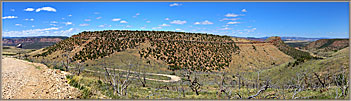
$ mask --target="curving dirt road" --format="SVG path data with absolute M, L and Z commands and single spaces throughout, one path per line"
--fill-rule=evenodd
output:
M 174 75 L 163 74 L 149 73 L 144 73 L 147 75 L 152 75 L 165 76 L 170 78 L 170 80 L 163 80 L 148 78 L 144 78 L 147 80 L 149 80 L 161 82 L 176 82 L 182 79 L 181 78 L 181 77 Z M 85 69 L 85 71 L 94 72 L 100 73 L 104 73 L 106 72 L 102 72 L 96 71 Z M 116 69 L 114 70 L 119 71 L 128 72 L 127 70 L 120 69 Z M 132 73 L 139 73 L 134 71 L 133 71 L 129 71 Z M 113 70 L 112 68 L 106 68 L 109 70 Z M 130 76 L 128 77 L 132 77 L 134 76 Z
M 2 99 L 74 99 L 78 97 L 80 93 L 78 89 L 70 86 L 65 79 L 65 75 L 64 72 L 47 68 L 45 65 L 41 64 L 28 62 L 23 60 L 13 58 L 5 57 L 2 60 L 2 81 L 1 79 L 2 87 Z

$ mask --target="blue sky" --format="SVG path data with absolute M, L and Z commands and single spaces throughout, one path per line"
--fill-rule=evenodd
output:
M 315 38 L 320 37 L 345 38 L 349 38 L 349 6 L 348 2 L 278 2 L 45 2 L 3 2 L 3 19 L 2 36 L 7 37 L 36 36 L 70 36 L 83 31 L 106 30 L 115 29 L 138 30 L 156 30 L 177 31 L 203 33 L 244 37 L 286 36 L 301 37 L 310 37 Z

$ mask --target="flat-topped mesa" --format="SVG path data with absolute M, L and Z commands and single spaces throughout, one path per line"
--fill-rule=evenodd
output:
M 311 59 L 313 58 L 308 52 L 304 52 L 291 47 L 285 44 L 280 37 L 276 36 L 272 36 L 274 37 L 270 37 L 265 40 L 265 42 L 269 42 L 274 44 L 272 45 L 276 45 L 274 46 L 278 47 L 278 49 L 288 55 L 289 55 L 295 59 L 303 60 L 307 59 Z
M 36 56 L 47 57 L 53 59 L 60 56 L 54 55 L 56 54 L 68 53 L 72 61 L 83 61 L 100 59 L 128 49 L 137 49 L 141 58 L 155 59 L 163 61 L 170 65 L 170 69 L 180 68 L 194 68 L 202 70 L 218 70 L 229 66 L 231 59 L 231 55 L 238 49 L 231 37 L 209 34 L 163 31 L 140 31 L 118 30 L 105 30 L 103 31 L 85 31 L 71 37 L 56 44 L 55 45 L 44 50 L 44 52 Z M 145 43 L 151 46 L 136 48 Z
M 126 38 L 141 38 L 153 40 L 160 40 L 158 39 L 167 40 L 181 40 L 200 41 L 211 41 L 228 42 L 232 42 L 231 37 L 229 36 L 223 36 L 211 34 L 203 33 L 192 33 L 184 32 L 164 31 L 151 31 L 125 30 L 105 30 L 103 31 L 84 31 L 78 34 L 79 35 L 74 35 L 71 37 L 85 37 L 83 38 L 90 37 L 107 37 Z
M 275 43 L 283 43 L 282 39 L 280 38 L 282 37 L 275 36 L 267 38 L 264 42 Z

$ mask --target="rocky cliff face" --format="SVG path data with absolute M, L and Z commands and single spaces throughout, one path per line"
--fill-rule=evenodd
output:
M 68 38 L 66 37 L 21 37 L 19 38 L 3 38 L 2 40 L 2 44 L 5 46 L 15 46 L 19 44 L 22 44 L 23 46 L 23 48 L 30 49 L 37 49 L 45 47 L 50 46 L 62 40 Z
M 298 50 L 289 46 L 284 43 L 280 37 L 274 36 L 275 37 L 270 37 L 265 40 L 265 42 L 267 42 L 271 43 L 277 47 L 278 47 L 279 50 L 292 57 L 295 59 L 309 59 L 313 58 L 309 53 Z

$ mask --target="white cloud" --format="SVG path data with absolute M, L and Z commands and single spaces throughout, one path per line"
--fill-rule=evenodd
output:
M 10 11 L 14 12 L 16 10 L 14 9 L 10 9 Z
M 119 22 L 121 23 L 129 23 L 127 21 L 123 20 L 121 21 Z
M 169 23 L 174 24 L 185 24 L 187 22 L 185 21 L 177 20 L 173 20 L 173 21 Z
M 49 23 L 59 23 L 56 21 L 52 21 Z
M 54 30 L 58 30 L 60 28 L 52 27 L 51 28 L 39 29 L 35 29 L 38 31 L 43 31 Z
M 25 19 L 23 20 L 30 21 L 34 21 L 34 19 L 32 18 L 30 19 Z
M 84 19 L 84 21 L 91 21 L 91 19 Z
M 177 31 L 182 31 L 182 29 L 176 28 L 178 29 L 174 29 Z
M 241 18 L 230 18 L 232 19 L 228 18 L 224 18 L 218 21 L 222 21 L 231 20 L 234 21 L 239 19 Z
M 139 14 L 140 16 L 140 13 L 136 13 L 136 15 L 132 17 L 134 18 L 138 16 Z
M 73 23 L 71 22 L 65 22 L 66 25 L 71 25 Z
M 113 25 L 102 24 L 104 25 L 99 25 L 98 27 L 102 28 L 107 27 L 111 27 Z
M 72 35 L 74 30 L 78 30 L 80 29 L 71 28 L 67 30 L 54 31 L 53 34 L 57 35 L 66 36 Z
M 140 27 L 140 29 L 145 29 L 147 27 Z
M 229 13 L 224 16 L 229 17 L 236 17 L 240 15 L 238 15 L 233 13 Z
M 58 26 L 55 24 L 49 24 L 52 26 Z
M 165 18 L 165 20 L 171 20 L 169 18 Z
M 207 20 L 206 20 L 201 23 L 204 25 L 213 24 L 213 23 Z
M 101 19 L 103 17 L 98 17 L 95 19 Z
M 73 15 L 70 14 L 67 16 L 71 17 Z
M 34 11 L 34 8 L 27 8 L 25 9 L 23 10 L 25 11 Z
M 225 28 L 219 29 L 222 30 L 229 30 L 233 28 L 223 27 Z
M 57 12 L 56 11 L 56 9 L 51 7 L 44 7 L 36 9 L 36 12 L 45 11 Z
M 229 22 L 226 24 L 237 24 L 241 22 L 239 22 Z
M 174 3 L 172 4 L 168 5 L 172 7 L 175 6 L 181 6 L 183 4 Z
M 133 27 L 129 25 L 125 26 L 127 28 Z
M 22 26 L 22 24 L 15 24 L 15 26 Z
M 19 17 L 16 16 L 4 16 L 6 17 L 2 17 L 2 19 L 14 19 Z
M 196 25 L 203 24 L 201 25 L 206 25 L 213 24 L 213 23 L 207 20 L 206 20 L 202 22 L 197 22 L 193 23 Z
M 33 24 L 32 27 L 35 27 Z
M 151 29 L 162 29 L 162 27 L 154 27 Z
M 114 19 L 111 20 L 113 21 L 120 21 L 122 19 L 118 18 L 114 18 Z
M 158 26 L 165 26 L 163 27 L 167 26 L 171 26 L 169 25 L 164 23 L 164 24 Z
M 86 23 L 82 24 L 79 24 L 79 26 L 89 26 L 91 24 L 87 24 Z
M 245 9 L 240 10 L 243 12 L 247 12 L 247 10 Z
M 18 31 L 10 31 L 4 32 L 4 34 L 2 35 L 7 36 L 18 36 L 16 37 L 21 36 L 46 36 L 51 35 L 53 34 L 52 30 L 57 30 L 60 28 L 52 27 L 51 28 L 37 29 L 33 29 Z
M 97 27 L 105 27 L 105 25 L 100 25 Z
M 152 21 L 146 21 L 146 23 L 150 23 Z
M 249 32 L 253 32 L 257 29 L 255 28 L 253 28 L 251 29 L 245 29 L 243 30 Z

